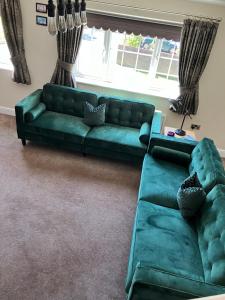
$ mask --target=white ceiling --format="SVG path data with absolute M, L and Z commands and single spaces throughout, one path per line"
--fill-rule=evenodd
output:
M 225 6 L 225 0 L 188 0 L 190 1 L 204 3 L 218 5 Z

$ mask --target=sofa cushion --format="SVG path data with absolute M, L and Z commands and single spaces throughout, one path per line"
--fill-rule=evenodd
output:
M 189 175 L 187 168 L 181 165 L 173 163 L 167 161 L 154 158 L 146 153 L 143 164 L 141 180 L 139 192 L 139 200 L 143 200 L 167 207 L 178 209 L 177 198 L 177 193 L 179 188 L 181 184 Z
M 27 128 L 26 131 L 38 134 L 42 134 L 44 136 L 48 136 L 51 138 L 55 138 L 81 144 L 84 142 L 84 139 L 90 129 L 90 127 L 84 124 L 82 119 L 78 117 L 62 114 L 54 112 L 46 111 L 37 119 L 32 122 L 27 124 Z
M 146 149 L 146 145 L 141 144 L 139 140 L 139 130 L 134 128 L 125 127 L 117 125 L 110 124 L 106 124 L 99 127 L 95 127 L 90 130 L 85 140 L 85 146 L 91 146 L 97 148 L 107 149 L 111 151 L 121 152 L 133 155 L 140 156 L 144 156 Z
M 90 126 L 99 126 L 104 124 L 105 122 L 105 108 L 106 108 L 104 104 L 95 107 L 88 102 L 85 102 L 84 111 L 84 123 Z
M 94 106 L 97 106 L 98 102 L 97 96 L 93 93 L 81 90 L 53 84 L 46 84 L 43 88 L 42 102 L 45 103 L 47 110 L 75 116 L 84 118 L 84 105 L 86 101 L 87 101 Z
M 177 164 L 180 164 L 187 167 L 190 164 L 191 158 L 189 154 L 184 152 L 179 151 L 172 149 L 167 148 L 165 147 L 155 146 L 152 148 L 151 155 L 155 158 L 156 158 L 168 161 L 173 162 Z
M 138 263 L 164 271 L 196 280 L 203 280 L 204 275 L 198 243 L 197 235 L 193 224 L 188 222 L 182 218 L 179 211 L 152 204 L 141 200 L 138 204 L 132 242 L 128 270 L 127 282 L 126 287 L 128 292 L 132 280 L 135 269 Z
M 154 114 L 155 107 L 153 105 L 145 103 L 137 102 L 137 100 L 133 101 L 128 101 L 117 98 L 103 97 L 99 97 L 99 104 L 106 104 L 106 122 L 127 127 L 138 128 L 140 129 L 143 123 L 147 122 L 151 124 Z
M 215 146 L 213 141 L 207 138 L 202 139 L 194 149 L 191 155 L 192 159 L 189 166 L 189 170 L 190 174 L 197 172 L 198 177 L 204 189 L 207 193 L 217 184 L 225 184 L 225 174 L 222 162 L 219 154 Z
M 45 111 L 46 111 L 46 107 L 44 103 L 40 102 L 42 103 L 40 103 L 30 110 L 25 114 L 25 118 L 26 122 L 30 122 L 37 118 Z
M 147 122 L 146 122 L 142 124 L 139 135 L 139 139 L 141 143 L 148 145 L 150 140 L 151 130 L 151 125 Z
M 218 185 L 213 188 L 207 196 L 204 204 L 201 210 L 199 218 L 197 218 L 197 227 L 199 246 L 201 254 L 206 282 L 225 286 L 225 185 Z
M 198 173 L 193 173 L 195 174 L 191 176 L 186 179 L 182 184 L 178 191 L 177 198 L 179 208 L 183 217 L 185 218 L 189 218 L 194 217 L 205 200 L 206 195 L 198 179 L 197 174 Z

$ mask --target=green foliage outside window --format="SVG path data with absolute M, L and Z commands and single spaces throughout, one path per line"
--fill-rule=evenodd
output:
M 143 37 L 142 36 L 138 36 L 132 35 L 127 38 L 126 39 L 126 44 L 129 46 L 133 47 L 138 48 L 143 40 Z

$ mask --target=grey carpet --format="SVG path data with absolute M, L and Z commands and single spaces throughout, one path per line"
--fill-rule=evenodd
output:
M 91 157 L 86 157 L 69 152 L 29 143 L 24 149 L 16 135 L 14 118 L 0 115 L 0 300 L 102 300 L 125 299 L 124 288 L 132 229 L 136 205 L 140 173 L 141 168 L 122 163 Z

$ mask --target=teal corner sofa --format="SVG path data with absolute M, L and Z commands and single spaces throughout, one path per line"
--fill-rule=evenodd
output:
M 157 300 L 161 299 L 168 300 L 189 299 L 220 294 L 225 294 L 225 174 L 222 162 L 213 141 L 206 138 L 198 143 L 182 139 L 175 139 L 160 135 L 156 135 L 151 138 L 149 150 L 144 159 L 141 178 L 136 215 L 132 238 L 126 285 L 126 290 L 129 300 Z M 183 180 L 195 171 L 207 195 L 206 201 L 195 218 L 189 222 L 181 216 L 177 203 L 177 192 Z
M 27 140 L 39 141 L 67 148 L 87 154 L 94 154 L 108 157 L 134 161 L 143 161 L 142 172 L 135 221 L 133 231 L 126 283 L 127 300 L 173 300 L 188 299 L 225 293 L 225 175 L 222 163 L 213 141 L 209 139 L 204 139 L 198 143 L 197 142 L 167 137 L 160 134 L 162 119 L 161 112 L 156 112 L 153 105 L 140 102 L 136 100 L 130 101 L 125 99 L 102 96 L 82 90 L 48 84 L 41 90 L 37 90 L 15 106 L 18 137 L 22 140 L 24 146 Z M 197 172 L 200 181 L 207 195 L 206 200 L 197 217 L 191 221 L 186 221 L 180 214 L 176 199 L 177 192 L 182 182 L 193 172 Z M 83 113 L 85 100 L 95 106 L 106 103 L 106 124 L 98 127 L 89 127 L 83 123 Z
M 51 84 L 47 84 L 41 89 L 36 91 L 18 103 L 15 107 L 18 137 L 22 140 L 24 146 L 27 140 L 39 141 L 49 143 L 67 148 L 87 154 L 91 154 L 104 156 L 112 158 L 136 161 L 142 161 L 147 149 L 151 134 L 156 133 L 160 133 L 162 120 L 161 116 L 161 112 L 156 112 L 154 106 L 140 101 L 104 96 L 82 90 Z M 106 123 L 102 126 L 94 127 L 90 127 L 83 123 L 84 111 L 84 105 L 86 101 L 95 106 L 102 104 L 106 104 Z

